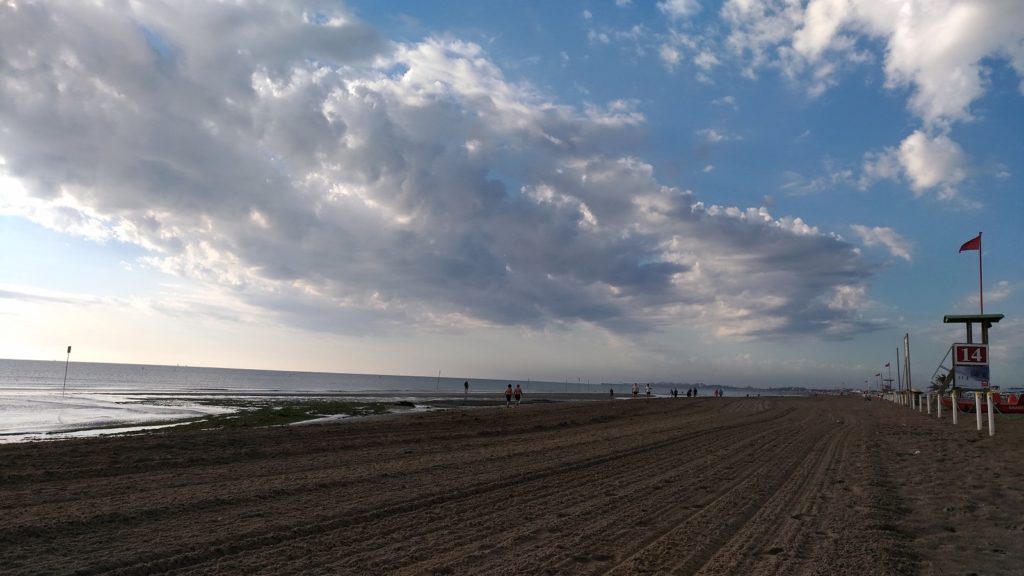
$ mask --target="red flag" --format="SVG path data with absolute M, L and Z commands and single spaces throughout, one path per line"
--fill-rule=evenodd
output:
M 981 233 L 978 236 L 970 240 L 965 243 L 960 247 L 959 252 L 975 250 L 981 250 Z

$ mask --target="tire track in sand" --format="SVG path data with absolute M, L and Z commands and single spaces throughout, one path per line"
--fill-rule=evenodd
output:
M 584 457 L 577 461 L 552 467 L 547 466 L 526 474 L 518 474 L 500 481 L 470 486 L 453 493 L 417 500 L 411 500 L 404 505 L 343 521 L 338 519 L 299 529 L 260 535 L 245 541 L 233 543 L 230 548 L 218 547 L 210 549 L 210 555 L 217 557 L 222 566 L 226 556 L 246 556 L 251 549 L 264 548 L 268 555 L 281 557 L 292 546 L 301 546 L 300 540 L 331 540 L 330 533 L 342 531 L 349 534 L 365 524 L 367 533 L 374 533 L 376 523 L 388 521 L 414 527 L 425 526 L 423 533 L 437 530 L 436 518 L 431 518 L 438 509 L 466 500 L 465 508 L 470 512 L 456 512 L 463 517 L 479 516 L 480 509 L 502 499 L 496 497 L 514 486 L 552 484 L 552 495 L 564 494 L 564 490 L 556 487 L 562 483 L 551 479 L 559 475 L 573 476 L 587 469 L 599 470 L 609 462 L 636 457 L 647 458 L 645 451 L 631 445 L 612 452 L 604 451 L 595 456 Z M 363 540 L 370 554 L 362 555 L 343 542 L 338 542 L 338 550 L 358 565 L 359 561 L 368 563 L 381 556 L 390 556 L 383 551 L 379 539 Z M 661 450 L 681 439 L 687 440 L 735 427 L 737 423 L 725 426 L 689 432 L 683 435 L 649 442 L 646 449 Z M 185 557 L 176 556 L 168 562 L 176 568 L 202 563 L 205 557 L 200 550 Z M 743 428 L 762 426 L 783 416 L 777 412 L 764 415 L 737 424 Z M 390 540 L 403 542 L 403 547 L 408 548 L 416 542 L 399 528 L 389 532 Z M 514 529 L 511 534 L 503 538 L 499 544 L 525 537 Z M 436 544 L 421 549 L 436 554 Z M 661 458 L 650 461 L 652 466 L 663 466 Z M 625 474 L 633 475 L 638 471 L 631 467 Z M 464 531 L 472 528 L 463 524 L 458 527 Z M 157 568 L 151 561 L 146 570 Z M 532 454 L 535 458 L 536 452 L 523 452 L 524 456 Z M 395 518 L 408 518 L 403 522 L 396 522 Z M 427 518 L 414 518 L 419 513 Z M 349 541 L 360 541 L 358 537 Z
M 735 464 L 746 462 L 742 467 L 742 475 L 731 482 L 718 484 L 698 509 L 692 511 L 679 521 L 656 527 L 638 551 L 601 573 L 610 575 L 619 574 L 694 573 L 728 539 L 728 535 L 748 521 L 764 503 L 776 492 L 792 469 L 803 457 L 801 448 L 806 444 L 807 431 L 802 422 L 788 422 L 771 430 L 777 441 L 769 445 L 770 449 L 756 454 L 747 462 L 745 455 L 727 452 L 722 457 Z

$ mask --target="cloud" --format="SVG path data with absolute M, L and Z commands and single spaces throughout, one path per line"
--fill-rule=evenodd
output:
M 861 175 L 858 181 L 858 186 L 861 190 L 865 190 L 877 182 L 883 180 L 891 180 L 896 181 L 901 178 L 903 169 L 898 152 L 893 148 L 888 148 L 881 152 L 869 152 L 864 154 Z
M 713 52 L 705 50 L 699 53 L 694 59 L 694 63 L 701 69 L 705 71 L 709 71 L 720 64 L 719 60 Z
M 657 8 L 672 19 L 683 19 L 688 18 L 698 13 L 701 9 L 700 3 L 696 0 L 665 0 L 657 3 Z
M 636 110 L 637 102 L 633 101 L 617 100 L 608 103 L 604 108 L 590 104 L 585 105 L 585 113 L 587 118 L 596 124 L 621 127 L 642 125 L 646 120 L 645 116 Z
M 740 136 L 721 129 L 710 128 L 696 130 L 696 134 L 709 143 L 716 143 L 729 141 L 742 140 Z
M 889 250 L 890 254 L 896 257 L 901 258 L 907 261 L 911 261 L 911 250 L 910 243 L 891 228 L 887 227 L 869 227 L 861 225 L 852 225 L 851 227 L 854 232 L 862 241 L 868 247 L 882 246 Z
M 712 100 L 711 104 L 718 106 L 722 106 L 730 108 L 735 110 L 739 108 L 735 97 L 730 95 L 727 95 L 722 97 Z
M 664 43 L 659 49 L 659 56 L 662 62 L 669 71 L 673 71 L 678 66 L 682 59 L 682 53 L 675 47 Z
M 830 308 L 836 310 L 860 310 L 866 307 L 868 300 L 866 296 L 866 290 L 864 286 L 837 286 L 834 292 L 833 297 L 829 304 Z
M 826 175 L 809 178 L 798 172 L 792 171 L 783 171 L 782 176 L 784 180 L 779 189 L 786 191 L 788 195 L 793 196 L 816 194 L 849 185 L 852 181 L 853 171 L 848 169 L 833 166 L 831 162 L 825 162 Z
M 100 299 L 90 298 L 86 298 L 76 295 L 72 295 L 47 292 L 42 292 L 31 288 L 11 287 L 6 287 L 0 284 L 0 300 L 11 300 L 27 302 L 35 302 L 65 304 L 82 305 L 94 304 L 100 302 Z
M 1007 301 L 1015 292 L 1015 287 L 1008 281 L 1003 280 L 998 282 L 993 286 L 987 287 L 984 292 L 984 299 L 987 304 L 994 304 Z M 960 306 L 964 308 L 978 308 L 980 300 L 979 295 L 976 291 L 968 294 L 961 302 Z
M 774 69 L 804 88 L 810 98 L 818 97 L 837 85 L 844 69 L 875 62 L 874 52 L 882 52 L 886 87 L 909 92 L 907 107 L 923 124 L 896 147 L 865 153 L 857 187 L 865 189 L 882 180 L 907 182 L 916 198 L 934 191 L 939 199 L 978 207 L 961 196 L 958 189 L 971 170 L 963 148 L 949 137 L 953 124 L 974 119 L 970 106 L 985 94 L 993 65 L 1004 60 L 1024 79 L 1024 3 L 1014 0 L 984 2 L 949 0 L 892 2 L 888 0 L 811 0 L 807 2 L 727 0 L 719 13 L 729 27 L 726 44 L 744 66 L 744 73 L 753 79 L 764 68 Z
M 989 2 L 941 2 L 933 4 L 912 4 L 889 21 L 890 14 L 876 7 L 864 14 L 872 29 L 888 35 L 888 51 L 886 59 L 887 85 L 897 87 L 911 84 L 914 88 L 909 107 L 930 125 L 971 118 L 969 106 L 984 93 L 986 86 L 983 61 L 991 57 L 1008 59 L 1020 75 L 1024 76 L 1024 26 L 1024 4 L 1013 0 L 996 0 Z
M 684 323 L 730 339 L 810 333 L 839 338 L 876 327 L 849 308 L 834 306 L 836 290 L 860 287 L 873 273 L 855 247 L 794 216 L 774 217 L 765 209 L 703 205 L 693 193 L 659 183 L 650 164 L 629 154 L 646 119 L 635 102 L 617 101 L 578 108 L 555 102 L 532 85 L 509 81 L 481 46 L 449 37 L 431 37 L 417 43 L 389 43 L 345 11 L 310 12 L 292 3 L 171 4 L 118 6 L 56 2 L 0 7 L 0 126 L 0 170 L 23 190 L 3 210 L 67 233 L 136 244 L 147 251 L 138 263 L 205 284 L 288 325 L 346 334 L 412 330 L 448 332 L 488 325 L 559 329 L 585 323 L 618 335 L 647 334 Z
M 757 70 L 770 63 L 777 66 L 781 63 L 776 59 L 778 48 L 790 44 L 802 18 L 800 4 L 795 2 L 751 2 L 747 0 L 726 0 L 719 13 L 730 29 L 725 43 L 730 50 L 744 62 L 744 74 L 749 77 L 756 77 Z
M 1007 281 L 1003 280 L 996 283 L 994 287 L 989 288 L 987 295 L 987 298 L 990 303 L 1002 302 L 1007 300 L 1011 296 L 1014 291 L 1014 287 Z
M 905 178 L 910 185 L 915 196 L 919 197 L 934 189 L 938 191 L 938 198 L 945 200 L 951 200 L 958 197 L 957 186 L 967 177 L 969 170 L 969 160 L 959 145 L 943 134 L 932 137 L 921 131 L 915 131 L 902 142 L 898 148 L 888 148 L 881 152 L 870 152 L 865 154 L 858 186 L 864 190 L 880 180 L 900 180 Z
M 957 185 L 967 177 L 969 166 L 969 161 L 960 146 L 945 135 L 931 137 L 921 131 L 916 131 L 901 142 L 899 148 L 889 148 L 879 153 L 869 153 L 865 154 L 859 186 L 863 190 L 879 180 L 898 180 L 906 178 L 915 196 L 920 197 L 930 190 L 937 189 L 939 199 L 949 200 L 957 197 Z
M 667 33 L 656 37 L 658 41 L 657 54 L 663 66 L 670 72 L 674 72 L 689 56 L 696 70 L 696 79 L 702 83 L 713 84 L 714 80 L 710 73 L 716 68 L 722 65 L 720 54 L 721 50 L 713 36 L 688 34 L 671 25 Z
M 899 149 L 899 158 L 915 194 L 919 196 L 927 190 L 938 186 L 942 188 L 942 195 L 954 195 L 954 187 L 966 177 L 967 161 L 961 147 L 944 135 L 930 138 L 921 131 L 916 131 L 902 142 Z
M 884 44 L 886 85 L 891 88 L 910 87 L 912 92 L 907 106 L 931 129 L 971 118 L 970 105 L 986 92 L 986 71 L 992 59 L 1005 59 L 1024 79 L 1024 4 L 1016 0 L 994 0 L 987 2 L 952 0 L 894 2 L 887 0 L 811 0 L 806 3 L 773 0 L 753 3 L 746 0 L 727 0 L 720 13 L 730 27 L 727 45 L 747 62 L 746 74 L 753 76 L 761 67 L 774 66 L 791 78 L 804 80 L 811 96 L 819 94 L 837 83 L 835 76 L 845 67 L 873 60 L 860 39 L 878 40 Z
M 644 55 L 648 48 L 648 31 L 643 25 L 635 24 L 628 28 L 617 28 L 609 26 L 596 24 L 593 14 L 588 10 L 584 10 L 583 17 L 587 31 L 588 42 L 592 44 L 612 45 L 613 43 L 624 45 L 626 50 L 631 52 L 635 55 Z

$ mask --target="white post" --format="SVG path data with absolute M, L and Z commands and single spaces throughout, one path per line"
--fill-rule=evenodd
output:
M 978 431 L 982 431 L 982 423 L 981 400 L 981 394 L 978 392 L 974 392 L 976 412 L 976 427 Z
M 995 432 L 995 426 L 993 404 L 993 395 L 990 390 L 987 395 L 988 420 L 989 436 L 994 436 Z
M 931 393 L 929 392 L 926 397 L 927 413 L 929 415 L 931 415 Z
M 941 392 L 940 392 L 936 394 L 936 397 L 937 418 L 941 418 L 942 417 Z
M 959 410 L 958 403 L 958 394 L 954 391 L 950 393 L 951 401 L 951 406 L 952 420 L 954 425 L 958 425 L 958 414 Z

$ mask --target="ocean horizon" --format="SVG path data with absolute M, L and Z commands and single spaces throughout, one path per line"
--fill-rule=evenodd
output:
M 231 400 L 259 398 L 308 398 L 344 396 L 366 402 L 404 402 L 415 405 L 464 395 L 466 381 L 470 398 L 494 397 L 497 405 L 507 384 L 520 385 L 528 397 L 533 394 L 607 397 L 611 388 L 619 399 L 629 397 L 632 383 L 609 383 L 473 378 L 469 377 L 380 375 L 135 364 L 77 362 L 0 359 L 0 442 L 96 435 L 143 430 L 167 425 L 174 422 L 237 411 Z M 668 396 L 672 388 L 687 389 L 695 384 L 652 383 L 653 396 Z M 727 396 L 743 395 L 748 389 L 724 389 Z M 701 395 L 710 395 L 709 386 Z

